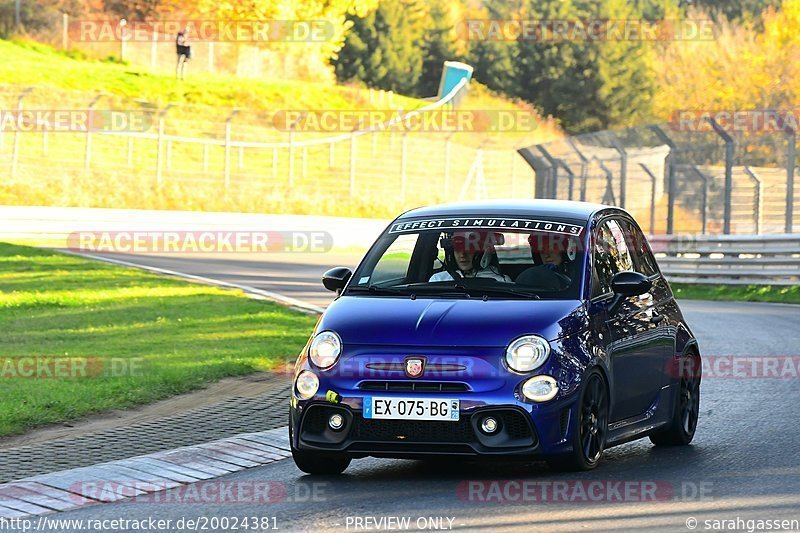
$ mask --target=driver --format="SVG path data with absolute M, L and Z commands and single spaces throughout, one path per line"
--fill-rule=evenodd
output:
M 429 280 L 430 282 L 454 280 L 454 276 L 464 278 L 489 278 L 504 282 L 511 282 L 511 278 L 501 273 L 496 263 L 496 253 L 493 245 L 501 241 L 503 235 L 484 231 L 456 231 L 449 237 L 442 237 L 441 242 L 442 248 L 445 252 L 444 270 L 433 275 Z

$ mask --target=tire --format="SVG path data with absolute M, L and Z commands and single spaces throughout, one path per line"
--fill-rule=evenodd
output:
M 602 458 L 608 429 L 609 397 L 607 385 L 600 371 L 595 369 L 589 372 L 585 377 L 578 402 L 576 422 L 572 432 L 572 451 L 569 455 L 557 457 L 547 460 L 550 467 L 558 471 L 587 471 L 595 468 Z
M 315 475 L 335 475 L 340 474 L 345 471 L 351 462 L 351 458 L 342 454 L 330 452 L 303 451 L 297 450 L 292 446 L 291 452 L 296 466 L 302 471 L 308 474 Z
M 699 415 L 701 374 L 700 376 L 701 361 L 699 356 L 695 354 L 688 354 L 686 358 L 681 361 L 680 367 L 680 381 L 671 422 L 667 429 L 653 434 L 649 438 L 654 445 L 661 446 L 684 446 L 690 444 L 696 431 Z

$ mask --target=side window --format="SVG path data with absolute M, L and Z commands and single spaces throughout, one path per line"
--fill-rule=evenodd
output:
M 639 229 L 628 221 L 622 221 L 622 226 L 625 230 L 629 249 L 633 258 L 636 271 L 648 277 L 658 274 L 658 270 L 655 258 L 650 250 L 645 237 Z
M 597 230 L 594 241 L 593 284 L 592 297 L 611 292 L 611 279 L 617 272 L 633 270 L 633 265 L 631 257 L 626 241 L 624 232 L 616 220 L 607 220 L 601 224 Z
M 359 284 L 369 282 L 370 284 L 381 283 L 389 281 L 403 281 L 407 277 L 412 255 L 418 240 L 420 234 L 402 234 L 397 237 L 391 245 L 385 251 L 375 266 L 372 272 L 371 279 L 367 280 L 359 280 Z

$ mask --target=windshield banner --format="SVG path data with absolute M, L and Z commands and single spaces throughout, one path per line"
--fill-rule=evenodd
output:
M 392 223 L 389 233 L 411 232 L 434 229 L 439 230 L 469 228 L 478 228 L 498 230 L 506 229 L 513 230 L 545 232 L 574 236 L 580 236 L 584 226 L 559 222 L 529 219 L 507 218 L 486 218 L 464 217 L 460 218 L 436 218 Z

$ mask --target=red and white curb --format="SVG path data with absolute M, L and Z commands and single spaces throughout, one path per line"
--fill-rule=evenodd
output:
M 0 518 L 23 518 L 92 505 L 117 501 L 151 492 L 157 492 L 214 478 L 246 469 L 268 464 L 291 456 L 287 426 L 263 432 L 243 434 L 221 440 L 85 467 L 39 475 L 0 485 Z M 128 490 L 120 491 L 103 489 L 104 486 L 113 487 L 125 486 Z

